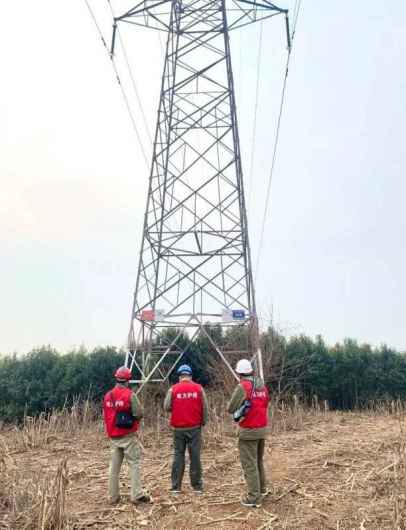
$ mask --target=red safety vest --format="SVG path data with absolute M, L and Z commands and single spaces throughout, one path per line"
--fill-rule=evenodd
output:
M 246 394 L 246 399 L 251 399 L 251 407 L 244 419 L 239 422 L 239 426 L 245 428 L 249 429 L 262 428 L 268 426 L 268 405 L 270 400 L 268 390 L 265 385 L 264 387 L 254 389 L 251 396 L 252 387 L 253 385 L 252 381 L 246 380 L 242 380 L 240 383 L 244 389 Z
M 175 428 L 191 428 L 203 425 L 202 424 L 203 418 L 203 409 L 202 386 L 192 381 L 182 381 L 172 387 L 171 418 L 170 425 Z
M 113 438 L 122 436 L 137 431 L 139 427 L 139 421 L 136 420 L 131 428 L 122 428 L 115 425 L 116 416 L 117 412 L 131 412 L 131 404 L 132 390 L 126 387 L 121 387 L 117 386 L 104 396 L 103 405 L 103 413 L 105 429 L 108 437 Z

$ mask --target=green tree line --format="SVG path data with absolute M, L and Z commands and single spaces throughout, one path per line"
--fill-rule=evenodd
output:
M 83 350 L 62 354 L 47 345 L 33 350 L 26 355 L 18 356 L 1 356 L 0 361 L 0 418 L 6 421 L 14 421 L 22 419 L 24 415 L 33 416 L 58 408 L 69 407 L 77 400 L 88 399 L 99 402 L 112 385 L 112 375 L 115 369 L 124 363 L 124 353 L 113 347 L 103 347 L 97 348 L 90 352 Z
M 319 335 L 315 339 L 302 335 L 287 338 L 270 328 L 261 337 L 266 382 L 273 394 L 283 399 L 294 394 L 306 402 L 311 403 L 316 395 L 319 401 L 326 400 L 332 409 L 352 409 L 366 406 L 373 401 L 400 399 L 406 401 L 406 355 L 384 345 L 377 348 L 349 339 L 329 347 Z M 113 347 L 98 347 L 91 351 L 80 350 L 63 354 L 48 346 L 35 349 L 24 355 L 0 355 L 0 418 L 9 421 L 19 420 L 25 415 L 31 416 L 65 406 L 69 406 L 76 400 L 88 399 L 99 402 L 113 383 L 112 375 L 117 367 L 123 364 L 125 353 Z M 217 357 L 208 340 L 203 336 L 186 349 L 182 362 L 187 362 L 192 365 L 195 379 L 206 386 L 219 384 L 215 369 Z M 212 328 L 209 333 L 215 337 L 217 342 L 223 339 L 237 346 L 248 339 L 236 328 L 223 338 L 221 328 Z M 177 330 L 168 330 L 167 341 L 171 336 Z M 185 347 L 189 340 L 184 336 Z
M 265 352 L 265 362 L 270 360 L 271 364 L 266 371 L 270 385 L 277 393 L 283 396 L 294 393 L 310 404 L 315 397 L 328 402 L 330 408 L 348 410 L 365 407 L 373 402 L 399 399 L 406 400 L 406 354 L 384 345 L 376 347 L 366 344 L 359 344 L 356 340 L 348 339 L 333 346 L 328 346 L 320 336 L 314 339 L 301 335 L 287 339 L 271 330 L 263 338 L 263 348 Z

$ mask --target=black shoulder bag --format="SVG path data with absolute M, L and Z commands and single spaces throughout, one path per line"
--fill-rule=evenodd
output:
M 248 413 L 251 407 L 251 401 L 255 386 L 255 378 L 252 382 L 252 385 L 250 394 L 249 399 L 245 399 L 243 403 L 233 414 L 233 418 L 235 422 L 238 422 L 244 419 L 244 418 Z
M 111 394 L 110 394 L 112 399 L 113 407 L 116 411 L 115 424 L 115 426 L 119 428 L 128 429 L 132 428 L 135 422 L 135 418 L 132 414 L 131 412 L 125 411 L 117 411 L 116 402 L 114 398 L 113 392 L 111 390 Z

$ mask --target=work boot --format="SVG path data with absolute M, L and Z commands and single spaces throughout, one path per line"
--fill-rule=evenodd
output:
M 254 501 L 250 499 L 248 497 L 246 498 L 241 499 L 241 504 L 244 506 L 252 508 L 259 508 L 261 505 L 261 501 Z
M 149 494 L 145 493 L 138 497 L 134 500 L 131 500 L 131 503 L 135 505 L 143 503 L 149 503 L 151 502 L 151 498 Z

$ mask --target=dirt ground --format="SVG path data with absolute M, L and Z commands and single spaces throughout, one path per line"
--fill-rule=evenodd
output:
M 172 455 L 170 431 L 166 428 L 144 430 L 141 439 L 144 449 L 142 472 L 144 484 L 152 494 L 154 504 L 136 507 L 128 503 L 129 485 L 127 467 L 122 470 L 122 501 L 117 507 L 108 506 L 106 480 L 109 457 L 109 444 L 98 424 L 82 430 L 70 439 L 62 436 L 52 436 L 44 447 L 23 451 L 14 451 L 14 458 L 25 472 L 40 477 L 52 472 L 66 457 L 68 477 L 66 507 L 72 529 L 99 529 L 110 530 L 143 528 L 147 529 L 184 530 L 197 527 L 216 529 L 312 529 L 357 530 L 405 528 L 406 471 L 402 429 L 403 419 L 394 416 L 329 412 L 309 415 L 283 432 L 275 433 L 269 437 L 266 454 L 266 465 L 272 490 L 259 509 L 250 509 L 240 505 L 239 500 L 245 489 L 239 464 L 235 434 L 231 422 L 206 432 L 203 456 L 205 493 L 200 497 L 191 491 L 186 474 L 182 493 L 174 497 L 168 493 L 170 468 Z

